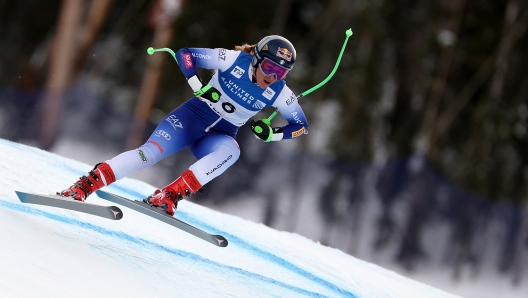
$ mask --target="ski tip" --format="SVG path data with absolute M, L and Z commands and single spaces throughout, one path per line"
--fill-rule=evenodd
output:
M 224 247 L 228 246 L 228 242 L 226 238 L 220 235 L 212 235 L 213 238 L 219 243 L 216 245 L 220 247 Z

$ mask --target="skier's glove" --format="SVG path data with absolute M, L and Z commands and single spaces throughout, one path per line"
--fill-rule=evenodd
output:
M 221 94 L 218 90 L 210 85 L 206 85 L 198 91 L 193 94 L 198 97 L 204 98 L 214 103 L 218 102 L 220 98 Z
M 214 103 L 218 102 L 220 98 L 221 94 L 218 90 L 210 85 L 205 84 L 198 75 L 195 75 L 188 79 L 189 86 L 190 85 L 194 92 L 194 95 L 198 97 L 204 98 Z
M 270 127 L 269 119 L 263 119 L 257 121 L 251 120 L 251 129 L 255 136 L 265 142 L 276 141 L 282 140 L 283 136 L 283 131 L 282 127 L 273 127 L 275 128 Z

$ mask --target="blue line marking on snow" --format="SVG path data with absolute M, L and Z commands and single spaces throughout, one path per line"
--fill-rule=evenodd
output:
M 60 215 L 40 210 L 39 209 L 26 206 L 20 203 L 14 203 L 3 200 L 0 200 L 0 206 L 9 209 L 32 215 L 45 217 L 56 221 L 94 231 L 101 234 L 119 238 L 135 244 L 148 246 L 185 258 L 190 258 L 196 261 L 217 267 L 221 269 L 252 278 L 284 288 L 304 295 L 315 297 L 327 297 L 322 294 L 308 291 L 255 273 L 249 272 L 239 268 L 221 264 L 192 253 L 172 248 L 141 238 L 134 237 L 124 232 L 110 230 L 103 227 Z M 282 259 L 274 255 L 259 249 L 243 241 L 237 237 L 230 235 L 230 243 L 233 243 L 232 239 L 241 246 L 245 247 L 256 254 L 281 265 L 296 273 L 306 277 L 315 282 L 324 286 L 333 292 L 337 292 L 343 297 L 348 297 L 355 298 L 356 296 Z
M 179 211 L 178 218 L 209 233 L 222 235 L 229 241 L 230 245 L 236 245 L 245 249 L 251 252 L 255 255 L 281 265 L 283 267 L 295 273 L 305 277 L 320 285 L 321 285 L 344 297 L 352 297 L 350 298 L 358 297 L 353 294 L 342 289 L 335 285 L 281 258 L 277 256 L 248 243 L 240 238 L 223 230 L 220 230 L 201 221 L 185 212 Z M 139 198 L 143 195 L 120 186 L 114 185 L 113 187 L 120 189 L 123 192 L 129 194 L 125 197 L 131 198 L 135 197 Z

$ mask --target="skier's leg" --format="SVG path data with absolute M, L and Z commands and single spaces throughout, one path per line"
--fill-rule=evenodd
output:
M 191 129 L 184 129 L 184 125 L 193 128 L 190 122 L 194 119 L 184 104 L 170 113 L 157 127 L 146 143 L 140 147 L 136 149 L 124 152 L 105 162 L 96 165 L 94 169 L 86 176 L 82 176 L 80 179 L 67 189 L 57 194 L 83 201 L 92 193 L 104 186 L 106 186 L 136 171 L 153 165 L 164 158 L 179 151 L 193 141 L 193 135 Z
M 229 136 L 221 134 L 212 134 L 201 139 L 190 147 L 191 151 L 199 160 L 192 165 L 191 164 L 190 170 L 194 173 L 201 185 L 204 185 L 220 175 L 237 161 L 240 155 L 240 149 L 235 139 Z
M 164 120 L 160 122 L 145 144 L 136 149 L 125 152 L 113 158 L 107 162 L 113 170 L 117 180 L 127 176 L 135 171 L 149 167 L 169 156 L 178 152 L 193 142 L 196 137 L 192 130 L 193 125 L 192 120 L 192 115 L 183 105 L 166 116 Z
M 178 201 L 195 193 L 204 185 L 221 174 L 229 167 L 234 164 L 241 154 L 237 143 L 232 137 L 221 134 L 211 134 L 202 138 L 189 147 L 193 153 L 199 160 L 183 173 L 180 177 L 170 184 L 144 200 L 145 202 L 157 207 L 164 209 L 170 215 L 174 215 Z

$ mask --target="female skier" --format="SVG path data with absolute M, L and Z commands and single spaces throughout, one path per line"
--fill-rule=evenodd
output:
M 235 138 L 238 129 L 261 110 L 270 106 L 274 106 L 289 123 L 283 127 L 271 127 L 262 120 L 255 121 L 251 120 L 251 131 L 259 138 L 266 142 L 294 138 L 308 133 L 308 123 L 295 95 L 286 85 L 284 80 L 293 67 L 296 59 L 296 52 L 292 44 L 282 36 L 272 35 L 264 38 L 256 45 L 244 45 L 235 47 L 236 50 L 195 48 L 182 48 L 175 54 L 178 64 L 193 91 L 195 96 L 168 114 L 158 126 L 145 144 L 136 149 L 122 153 L 111 159 L 97 165 L 87 175 L 83 176 L 70 187 L 57 194 L 83 201 L 93 192 L 118 180 L 136 171 L 150 166 L 188 146 L 198 160 L 182 173 L 178 179 L 143 200 L 150 205 L 163 209 L 169 215 L 174 215 L 178 201 L 193 194 L 236 162 L 240 155 L 240 150 Z M 216 71 L 209 83 L 205 84 L 199 76 L 196 67 Z

